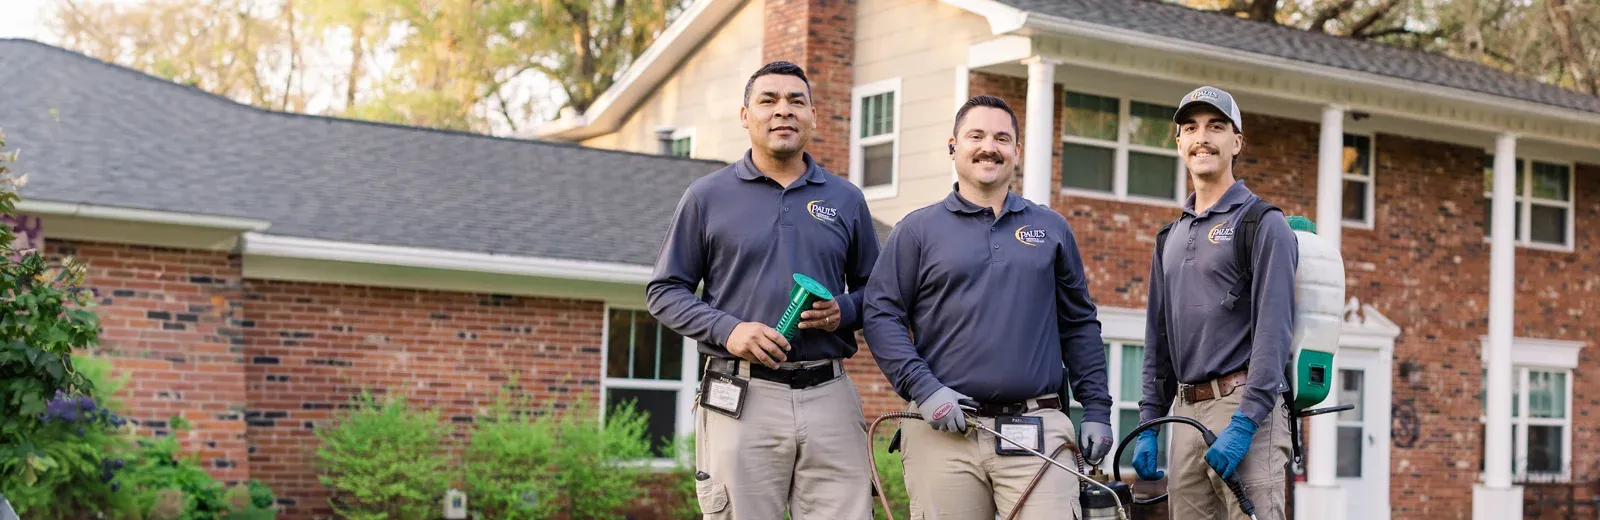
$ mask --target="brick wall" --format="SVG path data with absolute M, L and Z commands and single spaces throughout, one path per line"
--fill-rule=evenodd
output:
M 1480 336 L 1487 333 L 1488 246 L 1483 239 L 1485 201 L 1482 196 L 1481 149 L 1378 133 L 1376 137 L 1375 229 L 1343 229 L 1348 294 L 1375 306 L 1403 329 L 1396 343 L 1394 364 L 1419 363 L 1421 374 L 1418 384 L 1393 375 L 1394 403 L 1413 403 L 1421 418 L 1421 437 L 1413 448 L 1391 447 L 1391 500 L 1396 518 L 1468 518 L 1482 454 Z M 1517 248 L 1516 335 L 1526 337 L 1593 342 L 1600 332 L 1592 317 L 1600 311 L 1597 250 L 1600 237 L 1600 166 L 1578 164 L 1575 187 L 1576 250 L 1570 254 Z M 1100 305 L 1139 308 L 1146 306 L 1146 281 L 1155 232 L 1179 213 L 1176 208 L 1055 195 L 1052 205 L 1066 216 L 1076 232 L 1089 274 L 1091 292 Z M 1255 191 L 1291 213 L 1314 216 L 1318 123 L 1246 114 L 1247 140 L 1235 173 Z M 1581 367 L 1574 380 L 1573 479 L 1600 479 L 1599 420 L 1580 411 L 1600 404 L 1600 381 L 1585 377 Z M 1006 99 L 1026 122 L 1026 79 L 977 73 L 968 82 L 971 95 L 994 94 Z M 1053 138 L 1052 191 L 1060 186 L 1061 144 Z M 1592 349 L 1584 349 L 1580 366 L 1590 367 L 1600 363 Z M 1060 87 L 1056 88 L 1055 127 L 1061 127 Z M 1580 501 L 1593 495 L 1588 489 L 1579 494 Z M 1013 190 L 1020 192 L 1020 174 Z
M 856 0 L 765 0 L 765 31 L 762 46 L 763 63 L 785 59 L 803 67 L 812 86 L 817 114 L 817 131 L 807 149 L 821 165 L 840 175 L 848 175 L 851 90 L 854 80 L 854 69 Z
M 312 428 L 327 424 L 335 411 L 364 389 L 403 391 L 414 402 L 439 409 L 441 417 L 464 428 L 490 403 L 497 389 L 515 374 L 521 387 L 539 403 L 555 403 L 558 408 L 586 393 L 598 405 L 603 304 L 594 302 L 250 280 L 246 282 L 248 319 L 242 325 L 249 364 L 246 373 L 250 395 L 248 417 L 253 475 L 269 485 L 283 498 L 284 512 L 294 518 L 332 514 L 313 468 L 316 439 Z
M 186 450 L 195 453 L 216 478 L 229 482 L 247 481 L 250 471 L 246 444 L 243 339 L 236 324 L 242 298 L 239 258 L 220 253 L 46 239 L 46 257 L 72 256 L 89 263 L 84 285 L 97 291 L 100 307 L 96 309 L 102 323 L 101 346 L 119 371 L 133 374 L 121 396 L 142 435 L 172 435 L 169 417 L 182 416 L 193 428 L 178 439 Z

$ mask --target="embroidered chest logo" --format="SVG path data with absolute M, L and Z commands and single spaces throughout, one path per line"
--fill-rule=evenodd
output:
M 1039 244 L 1044 243 L 1046 238 L 1046 231 L 1042 229 L 1028 229 L 1032 226 L 1025 225 L 1018 228 L 1015 232 L 1015 236 L 1018 241 L 1026 245 L 1035 247 Z
M 1211 228 L 1208 233 L 1208 240 L 1213 244 L 1219 244 L 1223 242 L 1231 242 L 1234 236 L 1235 227 L 1230 227 L 1224 228 L 1223 226 L 1228 226 L 1230 222 L 1224 221 Z
M 807 211 L 816 220 L 824 222 L 835 222 L 838 216 L 836 208 L 828 207 L 823 205 L 824 200 L 812 200 L 807 205 Z

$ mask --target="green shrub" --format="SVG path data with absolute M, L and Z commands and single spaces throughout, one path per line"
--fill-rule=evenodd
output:
M 463 454 L 463 466 L 470 509 L 481 518 L 510 519 L 548 518 L 558 510 L 549 498 L 556 496 L 553 461 L 556 447 L 556 433 L 550 420 L 535 415 L 527 397 L 511 397 L 508 392 L 502 392 L 487 415 L 477 421 L 469 443 Z
M 451 462 L 443 453 L 449 426 L 440 424 L 437 410 L 416 410 L 402 397 L 391 397 L 379 401 L 364 393 L 353 400 L 356 406 L 341 416 L 334 426 L 317 430 L 316 434 L 321 443 L 316 452 L 320 481 L 335 492 L 329 503 L 339 516 L 358 519 L 397 519 L 430 518 L 437 514 L 446 491 L 456 475 L 451 469 Z
M 36 460 L 48 461 L 31 486 L 17 480 L 0 483 L 0 490 L 9 500 L 18 513 L 30 518 L 74 518 L 127 508 L 127 493 L 121 493 L 121 483 L 116 478 L 123 465 L 122 455 L 131 445 L 132 437 L 124 419 L 114 412 L 121 405 L 113 396 L 125 385 L 126 379 L 112 379 L 110 362 L 100 358 L 74 356 L 73 364 L 98 392 L 105 396 L 98 400 L 86 395 L 73 396 L 62 392 L 48 402 L 33 447 L 45 456 Z
M 556 475 L 556 486 L 567 518 L 620 518 L 617 510 L 645 494 L 642 485 L 649 469 L 638 465 L 638 461 L 651 457 L 651 446 L 646 434 L 648 415 L 636 411 L 630 402 L 609 410 L 602 425 L 591 408 L 590 399 L 582 395 L 555 423 L 557 442 L 553 463 L 559 470 Z

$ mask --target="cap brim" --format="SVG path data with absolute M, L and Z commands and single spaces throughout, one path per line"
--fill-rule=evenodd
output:
M 1230 116 L 1225 108 L 1212 101 L 1201 99 L 1187 102 L 1181 105 L 1174 113 L 1173 122 L 1180 125 L 1182 124 L 1186 114 L 1198 106 L 1203 105 L 1213 108 L 1233 125 L 1237 131 L 1240 127 L 1240 123 Z

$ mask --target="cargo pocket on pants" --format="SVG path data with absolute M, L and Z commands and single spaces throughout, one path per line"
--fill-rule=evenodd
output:
M 696 489 L 699 503 L 702 513 L 709 514 L 719 513 L 726 508 L 728 501 L 725 485 L 710 479 L 696 482 Z

